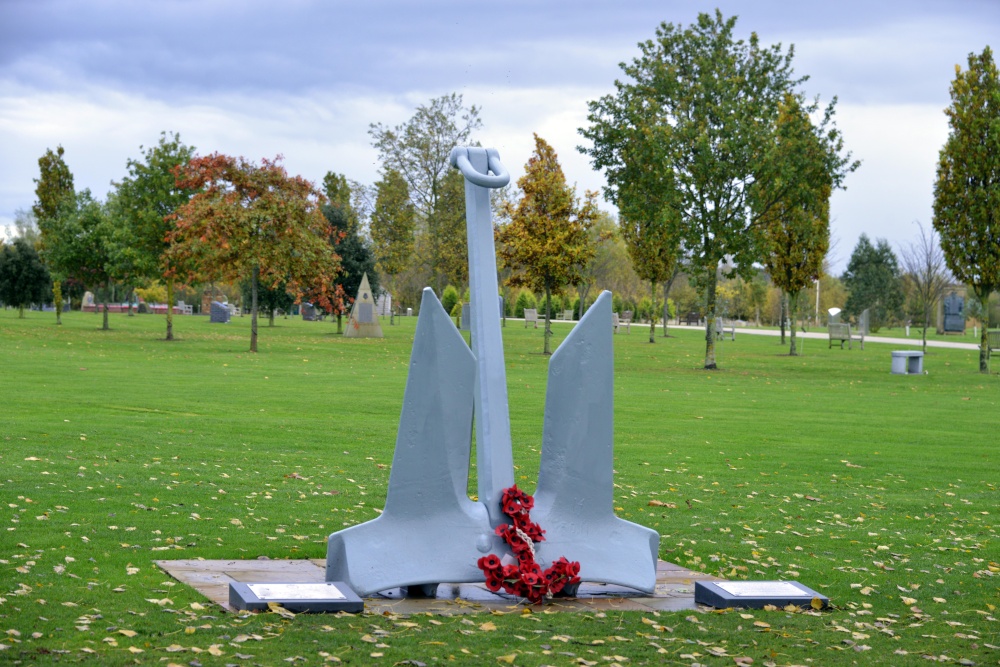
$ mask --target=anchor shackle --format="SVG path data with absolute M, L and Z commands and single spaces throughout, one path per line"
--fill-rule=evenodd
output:
M 464 177 L 474 184 L 485 188 L 496 189 L 506 186 L 510 180 L 510 175 L 500 161 L 497 150 L 493 148 L 486 149 L 475 147 L 455 147 L 450 154 L 449 161 L 450 165 L 460 170 Z M 474 151 L 485 152 L 488 160 L 488 169 L 493 175 L 481 173 L 473 166 L 469 159 L 469 154 Z

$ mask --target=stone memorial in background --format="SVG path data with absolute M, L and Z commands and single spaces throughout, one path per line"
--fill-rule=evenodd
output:
M 304 301 L 300 306 L 300 311 L 303 321 L 315 321 L 318 319 L 317 315 L 317 311 L 314 305 Z
M 328 540 L 326 581 L 343 581 L 362 595 L 398 587 L 427 593 L 439 583 L 483 582 L 484 570 L 476 562 L 487 558 L 511 558 L 511 550 L 497 532 L 510 532 L 510 522 L 500 499 L 515 485 L 500 316 L 496 264 L 488 189 L 504 186 L 510 179 L 494 149 L 455 148 L 450 161 L 465 177 L 471 313 L 471 349 L 430 288 L 423 291 L 384 510 L 376 519 L 333 533 Z M 532 555 L 541 567 L 552 566 L 564 556 L 579 564 L 579 577 L 586 581 L 620 585 L 651 593 L 655 587 L 659 536 L 655 531 L 616 517 L 613 511 L 613 366 L 611 293 L 604 291 L 550 358 L 539 475 L 531 518 L 544 530 L 544 541 L 534 540 Z M 478 499 L 470 500 L 467 490 L 471 452 L 470 423 L 475 423 Z
M 956 291 L 952 291 L 945 296 L 943 300 L 943 333 L 965 333 L 965 328 L 964 297 L 959 295 Z
M 369 284 L 366 272 L 363 277 L 344 332 L 345 337 L 359 337 L 382 338 L 383 334 L 375 309 L 375 300 Z
M 212 301 L 210 308 L 210 323 L 228 323 L 230 320 L 230 312 L 226 304 L 216 301 Z

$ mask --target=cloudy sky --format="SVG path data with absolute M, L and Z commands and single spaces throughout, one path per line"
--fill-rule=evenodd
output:
M 1000 0 L 716 0 L 710 3 L 693 0 L 508 0 L 502 3 L 448 0 L 155 0 L 0 0 L 0 228 L 11 223 L 16 210 L 32 206 L 38 156 L 61 144 L 78 189 L 88 187 L 102 198 L 142 146 L 154 145 L 161 131 L 176 131 L 200 153 L 222 152 L 257 159 L 282 154 L 288 169 L 317 182 L 330 169 L 367 184 L 377 180 L 379 165 L 367 131 L 370 123 L 397 125 L 411 116 L 416 106 L 453 91 L 480 108 L 483 127 L 476 138 L 497 150 L 515 179 L 521 175 L 537 132 L 557 149 L 568 179 L 582 188 L 599 189 L 604 180 L 575 149 L 582 141 L 576 130 L 586 122 L 587 102 L 612 91 L 619 63 L 638 55 L 637 42 L 652 38 L 661 21 L 689 25 L 701 10 L 739 16 L 738 34 L 756 32 L 764 43 L 794 44 L 796 74 L 810 76 L 804 90 L 824 102 L 839 97 L 837 120 L 851 152 L 864 164 L 833 197 L 834 271 L 841 272 L 861 232 L 888 239 L 896 248 L 915 239 L 915 220 L 930 224 L 935 161 L 949 129 L 943 113 L 955 67 L 987 45 L 1000 49 Z

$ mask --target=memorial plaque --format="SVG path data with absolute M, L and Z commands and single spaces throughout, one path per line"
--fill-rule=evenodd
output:
M 356 318 L 359 324 L 370 324 L 374 321 L 373 312 L 373 304 L 365 302 L 359 302 L 357 306 Z
M 782 607 L 790 604 L 802 607 L 825 608 L 829 603 L 829 598 L 797 582 L 777 581 L 705 582 L 697 581 L 695 585 L 695 602 L 718 608 L 740 607 L 747 608 L 762 608 L 767 605 Z
M 364 603 L 346 583 L 338 582 L 278 583 L 274 582 L 256 583 L 230 582 L 230 604 L 236 609 L 256 611 L 269 609 L 269 603 L 277 603 L 295 613 L 312 612 L 330 612 L 343 611 L 355 613 L 363 611 Z
M 964 302 L 964 298 L 953 292 L 944 298 L 944 332 L 953 332 L 964 333 L 965 329 Z
M 210 323 L 228 323 L 230 320 L 230 312 L 226 304 L 225 304 L 216 301 L 211 303 L 210 312 Z

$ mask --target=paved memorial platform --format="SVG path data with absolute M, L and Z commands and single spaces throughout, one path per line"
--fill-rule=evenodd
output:
M 721 581 L 717 578 L 660 560 L 657 565 L 655 592 L 651 595 L 614 585 L 582 583 L 576 598 L 556 598 L 540 607 L 520 602 L 518 598 L 502 593 L 492 593 L 482 584 L 440 584 L 434 598 L 405 598 L 397 588 L 365 598 L 365 612 L 408 614 L 427 612 L 444 615 L 507 610 L 520 606 L 553 611 L 580 612 L 613 611 L 673 611 L 695 609 L 694 594 L 694 581 Z M 229 582 L 324 582 L 326 559 L 274 560 L 156 560 L 158 566 L 177 580 L 194 588 L 213 602 L 230 611 L 236 611 L 229 604 Z

